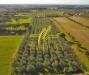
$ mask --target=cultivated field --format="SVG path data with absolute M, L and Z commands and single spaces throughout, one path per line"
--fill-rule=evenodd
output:
M 22 39 L 22 36 L 0 36 L 0 75 L 10 75 L 11 71 L 11 64 L 14 59 L 13 59 L 15 55 L 15 53 L 18 49 Z
M 18 4 L 15 8 L 15 5 L 13 9 L 13 7 L 4 7 L 8 10 L 12 10 L 10 11 L 4 12 L 0 14 L 0 75 L 88 75 L 89 73 L 89 19 L 86 13 L 84 9 L 73 9 L 68 7 L 68 9 L 65 9 L 65 7 L 62 8 L 58 6 L 57 8 L 50 8 L 49 5 L 46 9 L 44 5 L 44 8 L 39 7 L 39 8 L 32 6 L 32 8 L 28 6 L 28 7 L 21 6 L 19 9 Z M 87 17 L 84 17 L 84 13 L 87 16 Z M 4 8 L 3 6 L 2 10 Z
M 54 18 L 59 22 L 59 26 L 64 30 L 64 32 L 72 33 L 70 34 L 72 35 L 84 46 L 89 49 L 89 33 L 88 35 L 89 30 L 89 29 L 88 29 L 84 27 L 79 25 L 79 24 L 72 21 L 65 17 L 61 17 L 59 18 Z
M 68 17 L 71 19 L 78 22 L 82 25 L 86 27 L 89 27 L 89 18 L 84 17 L 80 16 L 71 16 L 73 17 Z
M 84 66 L 85 64 L 88 69 L 89 71 L 89 62 L 88 64 L 89 61 L 87 57 L 88 57 L 86 53 L 87 52 L 89 51 L 89 41 L 88 43 L 89 39 L 89 33 L 88 35 L 89 30 L 87 28 L 83 27 L 76 23 L 72 21 L 65 17 L 61 17 L 59 18 L 55 18 L 55 19 L 57 22 L 56 26 L 64 33 L 66 33 L 71 34 L 69 35 L 74 37 L 72 38 L 72 43 L 74 43 L 76 44 L 74 44 L 73 44 L 72 45 L 74 52 L 77 56 L 79 60 L 79 62 L 80 60 L 82 64 L 83 62 Z M 76 41 L 73 41 L 74 40 L 77 40 L 78 41 L 77 44 L 76 43 L 74 42 Z M 68 38 L 66 39 L 70 41 L 70 39 Z M 83 48 L 84 46 L 85 48 L 86 49 Z M 79 44 L 81 45 L 78 45 L 78 43 Z M 75 45 L 76 45 L 77 45 L 76 47 Z
M 63 27 L 59 24 L 58 23 L 54 23 L 54 20 L 49 18 L 41 18 L 37 17 L 32 19 L 32 24 L 25 37 L 17 55 L 17 58 L 14 60 L 12 68 L 13 68 L 12 75 L 23 75 L 21 74 L 29 75 L 27 74 L 36 75 L 52 75 L 59 74 L 64 75 L 71 74 L 73 75 L 82 73 L 82 74 L 87 72 L 88 70 L 89 72 L 89 65 L 88 63 L 89 61 L 86 55 L 80 52 L 77 48 L 78 47 L 77 44 L 73 45 L 69 43 L 69 41 L 64 37 L 66 36 L 65 32 L 69 31 L 63 28 L 64 29 L 60 28 Z M 68 26 L 64 23 L 66 22 L 67 24 L 67 18 L 63 17 L 60 20 L 61 21 L 63 25 L 65 25 L 69 28 L 72 28 L 71 24 L 70 26 Z M 83 27 L 78 27 L 77 25 L 75 27 L 74 25 L 75 32 L 78 28 L 82 28 Z M 60 18 L 56 18 L 57 21 L 59 21 L 59 19 Z M 72 24 L 71 20 L 70 23 Z M 74 41 L 73 38 L 72 41 Z M 62 32 L 63 29 L 64 31 Z M 73 29 L 69 29 L 71 30 Z M 78 55 L 79 53 L 79 57 Z M 82 61 L 81 59 L 82 57 Z

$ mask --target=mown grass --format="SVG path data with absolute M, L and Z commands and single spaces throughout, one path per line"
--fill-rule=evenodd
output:
M 12 58 L 16 50 L 19 46 L 21 42 L 22 38 L 22 36 L 0 36 L 0 75 L 10 75 L 11 69 L 11 63 L 13 59 Z

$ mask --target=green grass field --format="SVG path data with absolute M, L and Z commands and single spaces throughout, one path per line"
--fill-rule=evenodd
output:
M 21 42 L 22 38 L 22 36 L 0 36 L 0 75 L 10 75 L 11 69 L 11 63 L 13 59 L 12 58 L 14 54 L 16 51 L 16 50 L 19 46 Z

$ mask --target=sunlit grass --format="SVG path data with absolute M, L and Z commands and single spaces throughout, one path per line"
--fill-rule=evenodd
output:
M 10 75 L 11 70 L 10 72 L 11 68 L 12 57 L 16 50 L 19 46 L 21 42 L 22 38 L 22 36 L 0 36 L 0 75 Z

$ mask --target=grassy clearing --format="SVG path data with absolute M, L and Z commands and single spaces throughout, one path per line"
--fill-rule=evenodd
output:
M 19 46 L 21 42 L 22 38 L 22 36 L 0 36 L 0 75 L 10 75 L 11 65 L 12 57 L 14 54 L 16 50 Z
M 64 30 L 66 30 L 64 31 L 69 33 L 79 41 L 82 45 L 88 49 L 89 49 L 89 33 L 88 35 L 89 29 L 86 28 L 81 26 L 78 24 L 72 21 L 67 18 L 63 17 L 59 17 L 61 18 L 56 18 L 56 19 L 59 23 L 60 24 L 59 27 L 60 29 L 60 27 Z

